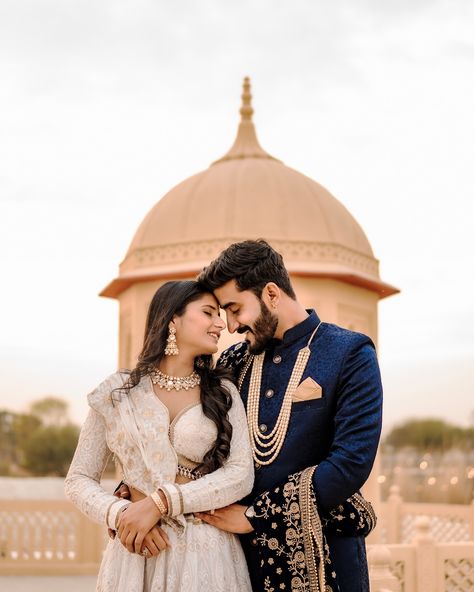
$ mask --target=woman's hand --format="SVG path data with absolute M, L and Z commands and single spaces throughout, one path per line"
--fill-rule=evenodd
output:
M 162 551 L 171 546 L 169 539 L 166 533 L 163 529 L 158 526 L 154 526 L 147 534 L 144 539 L 140 553 L 143 554 L 144 548 L 148 549 L 148 554 L 147 552 L 146 557 L 156 556 Z
M 161 518 L 161 514 L 151 497 L 147 497 L 142 500 L 130 504 L 119 516 L 118 529 L 117 533 L 122 544 L 126 547 L 129 552 L 141 553 L 143 542 L 145 537 Z

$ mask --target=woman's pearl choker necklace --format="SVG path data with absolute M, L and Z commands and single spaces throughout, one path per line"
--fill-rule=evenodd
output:
M 178 377 L 165 374 L 156 368 L 149 372 L 152 383 L 168 391 L 174 390 L 178 391 L 183 390 L 188 390 L 200 385 L 201 379 L 197 372 L 193 371 L 190 375 L 182 377 Z

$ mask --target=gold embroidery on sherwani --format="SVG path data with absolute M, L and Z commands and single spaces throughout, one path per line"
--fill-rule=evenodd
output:
M 299 501 L 299 474 L 289 476 L 287 483 L 282 488 L 284 499 L 283 505 L 279 506 L 271 502 L 269 494 L 265 493 L 255 505 L 255 516 L 274 521 L 275 516 L 280 514 L 285 526 L 285 541 L 280 541 L 275 537 L 269 537 L 265 532 L 257 538 L 258 543 L 276 552 L 278 556 L 284 555 L 291 577 L 291 590 L 297 592 L 312 592 L 319 589 L 311 588 L 311 583 L 308 574 L 305 553 L 303 525 L 301 519 L 301 513 Z M 264 590 L 272 591 L 269 578 Z
M 319 514 L 313 484 L 313 474 L 317 467 L 310 467 L 301 472 L 289 476 L 286 483 L 260 495 L 253 507 L 252 517 L 260 521 L 255 524 L 256 542 L 261 548 L 262 587 L 266 591 L 285 589 L 294 592 L 331 592 L 338 589 L 337 576 L 332 566 L 330 551 L 325 538 L 325 532 L 339 533 L 343 536 L 366 536 L 375 526 L 376 518 L 371 505 L 359 494 L 355 494 L 329 512 L 328 516 L 321 520 Z

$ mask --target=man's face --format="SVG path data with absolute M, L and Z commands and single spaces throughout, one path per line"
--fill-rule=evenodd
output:
M 226 312 L 228 330 L 232 333 L 237 332 L 246 334 L 245 339 L 249 345 L 249 351 L 253 354 L 258 354 L 262 353 L 268 343 L 274 336 L 278 323 L 278 316 L 272 313 L 265 303 L 261 300 L 250 290 L 238 291 L 235 280 L 231 280 L 219 288 L 213 291 L 220 305 Z

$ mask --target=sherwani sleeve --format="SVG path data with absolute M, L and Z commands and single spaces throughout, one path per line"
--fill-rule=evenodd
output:
M 360 489 L 369 476 L 376 454 L 381 430 L 382 408 L 382 388 L 379 369 L 374 346 L 369 338 L 359 334 L 347 349 L 341 368 L 338 383 L 338 393 L 336 406 L 334 440 L 326 458 L 319 463 L 313 475 L 313 485 L 318 507 L 322 515 L 328 515 L 331 510 L 344 502 Z M 266 532 L 268 519 L 255 509 L 267 504 L 267 497 L 275 494 L 271 492 L 265 492 L 255 498 L 247 511 L 247 516 L 257 534 Z M 287 480 L 277 485 L 275 490 L 279 495 L 291 476 Z
M 190 513 L 206 511 L 223 507 L 238 501 L 250 493 L 253 486 L 254 476 L 253 463 L 248 432 L 246 416 L 242 401 L 236 388 L 229 380 L 224 382 L 232 397 L 232 405 L 229 411 L 229 420 L 233 428 L 229 455 L 222 467 L 194 481 L 181 485 L 168 483 L 161 487 L 171 503 L 169 509 L 171 517 L 183 513 Z
M 102 414 L 91 408 L 81 431 L 77 447 L 65 481 L 65 495 L 82 512 L 95 522 L 106 525 L 110 528 L 115 529 L 115 523 L 117 515 L 122 508 L 131 502 L 125 500 L 121 500 L 104 490 L 100 484 L 101 477 L 111 453 L 107 446 L 105 421 Z
M 379 368 L 374 345 L 368 337 L 358 334 L 346 353 L 341 369 L 338 382 L 338 393 L 334 423 L 334 439 L 328 455 L 318 466 L 312 478 L 317 501 L 321 511 L 326 512 L 343 502 L 360 489 L 367 479 L 374 463 L 380 436 L 382 421 L 382 387 Z

